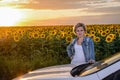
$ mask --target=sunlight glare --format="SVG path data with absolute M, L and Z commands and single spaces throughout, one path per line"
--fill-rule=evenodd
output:
M 23 14 L 24 13 L 20 12 L 20 10 L 10 7 L 1 7 L 0 10 L 1 11 L 0 14 L 0 26 L 13 26 L 14 25 L 23 18 Z
M 8 2 L 9 3 L 10 2 L 17 1 L 19 0 L 2 0 L 2 2 Z

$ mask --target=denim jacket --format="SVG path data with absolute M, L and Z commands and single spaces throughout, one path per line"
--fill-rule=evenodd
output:
M 86 62 L 87 62 L 92 59 L 93 60 L 95 60 L 94 45 L 94 43 L 92 39 L 93 38 L 88 37 L 84 37 L 82 44 L 82 46 L 85 57 Z M 73 40 L 67 47 L 67 53 L 69 57 L 70 57 L 74 56 L 75 52 L 74 46 L 78 38 L 77 38 L 73 39 Z

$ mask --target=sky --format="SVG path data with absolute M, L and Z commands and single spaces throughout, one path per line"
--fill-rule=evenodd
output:
M 79 22 L 81 22 L 87 24 L 119 24 L 120 22 L 120 0 L 0 0 L 0 26 L 31 26 L 48 25 L 73 25 Z

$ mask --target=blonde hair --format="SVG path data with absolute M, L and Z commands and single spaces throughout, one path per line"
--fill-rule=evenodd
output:
M 84 23 L 77 23 L 73 28 L 73 32 L 76 33 L 76 29 L 79 27 L 81 27 L 85 30 L 83 31 L 86 31 L 86 27 Z

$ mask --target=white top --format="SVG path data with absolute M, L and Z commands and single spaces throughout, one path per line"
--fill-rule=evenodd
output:
M 82 45 L 78 45 L 76 42 L 74 46 L 75 50 L 75 55 L 74 55 L 72 60 L 71 63 L 72 64 L 76 65 L 76 66 L 86 63 L 84 54 L 83 50 Z

